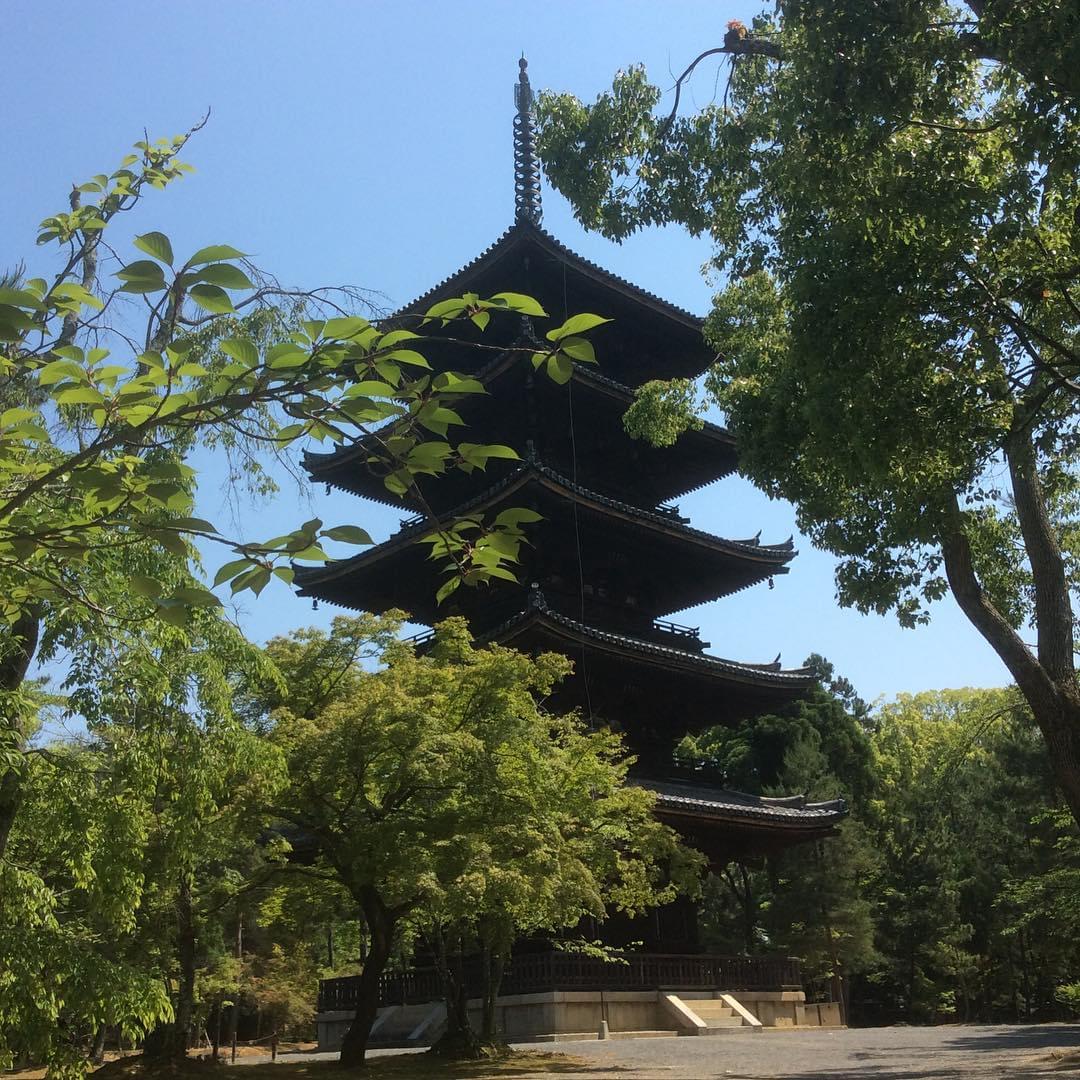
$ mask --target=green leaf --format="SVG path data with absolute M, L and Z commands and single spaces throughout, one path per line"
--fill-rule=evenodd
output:
M 21 407 L 13 407 L 5 410 L 0 415 L 0 427 L 9 428 L 26 420 L 30 420 L 38 415 L 34 410 Z
M 172 598 L 182 603 L 197 607 L 222 607 L 221 600 L 208 590 L 198 587 L 186 587 L 175 589 Z
M 571 317 L 559 327 L 547 332 L 546 336 L 549 341 L 557 342 L 566 337 L 584 332 L 596 326 L 612 321 L 613 320 L 593 314 L 582 313 Z
M 347 399 L 361 396 L 368 397 L 377 397 L 392 398 L 397 396 L 397 390 L 389 384 L 372 380 L 365 380 L 351 385 L 343 392 L 342 397 Z
M 439 605 L 460 586 L 461 580 L 459 577 L 455 576 L 446 581 L 438 590 L 436 594 L 436 601 Z
M 159 601 L 156 612 L 158 617 L 169 624 L 181 628 L 186 627 L 188 620 L 188 610 L 184 605 L 169 600 Z
M 170 521 L 169 524 L 178 529 L 188 531 L 205 533 L 217 535 L 218 531 L 211 523 L 203 519 L 191 517 L 178 517 Z
M 371 545 L 373 541 L 368 532 L 362 528 L 356 526 L 346 525 L 332 528 L 324 531 L 321 535 L 331 540 L 360 545 Z
M 211 245 L 198 250 L 188 260 L 186 266 L 197 266 L 208 263 L 217 262 L 224 260 L 244 258 L 244 253 L 228 245 Z
M 148 232 L 148 233 L 136 236 L 133 242 L 135 247 L 163 263 L 172 266 L 173 260 L 173 251 L 169 239 L 165 234 L 158 232 Z
M 226 263 L 220 263 L 208 266 L 197 273 L 197 280 L 228 289 L 243 289 L 254 288 L 253 284 L 247 275 L 239 267 Z
M 520 460 L 519 454 L 511 447 L 499 444 L 484 444 L 479 448 L 485 457 L 512 460 Z
M 500 513 L 496 518 L 494 524 L 498 527 L 516 527 L 522 524 L 542 521 L 544 516 L 533 510 L 526 508 L 509 508 Z
M 124 283 L 121 287 L 121 291 L 139 294 L 163 290 L 166 286 L 163 270 L 159 264 L 146 260 L 140 260 L 128 264 L 114 275 Z
M 242 571 L 252 567 L 252 562 L 248 559 L 243 558 L 231 561 L 225 564 L 220 568 L 215 576 L 213 583 L 215 588 L 224 582 L 234 577 Z
M 4 286 L 0 286 L 0 304 L 10 305 L 21 308 L 28 308 L 34 310 L 42 310 L 44 306 L 38 296 L 26 289 L 17 289 Z
M 160 582 L 153 578 L 136 574 L 128 578 L 128 583 L 132 591 L 141 597 L 156 599 L 162 594 L 163 588 Z
M 327 320 L 322 330 L 323 337 L 338 340 L 350 340 L 371 326 L 369 321 L 360 317 L 355 316 L 351 317 L 340 317 Z
M 506 306 L 509 310 L 526 315 L 546 317 L 547 313 L 535 299 L 527 295 L 513 292 L 504 292 L 493 295 L 492 301 Z
M 385 356 L 384 359 L 394 361 L 401 364 L 405 364 L 425 368 L 430 368 L 430 365 L 426 358 L 414 350 L 395 349 Z
M 595 351 L 591 342 L 583 338 L 577 337 L 570 337 L 561 341 L 559 345 L 559 351 L 577 361 L 588 363 L 596 363 Z
M 219 344 L 220 349 L 227 355 L 249 368 L 255 368 L 259 362 L 259 356 L 257 348 L 249 339 L 241 338 L 229 338 L 222 340 Z
M 446 372 L 438 375 L 432 382 L 432 386 L 436 391 L 455 394 L 488 393 L 485 385 L 477 379 L 464 378 L 452 372 Z
M 390 332 L 382 336 L 378 342 L 379 349 L 389 348 L 405 340 L 414 340 L 420 338 L 420 335 L 413 331 L 402 329 L 398 329 Z
M 298 345 L 291 342 L 283 342 L 272 347 L 268 350 L 266 358 L 269 367 L 276 370 L 293 368 L 301 366 L 309 360 L 310 354 Z
M 325 553 L 318 545 L 312 545 L 292 555 L 293 561 L 320 562 L 325 562 L 330 561 L 330 556 Z
M 102 404 L 105 400 L 104 396 L 97 390 L 91 387 L 85 386 L 59 390 L 54 399 L 60 404 L 68 405 L 83 404 Z
M 553 355 L 548 358 L 546 372 L 549 378 L 554 382 L 560 385 L 564 385 L 570 380 L 573 370 L 572 360 L 560 355 Z
M 424 317 L 424 321 L 429 321 L 435 319 L 441 319 L 444 323 L 461 314 L 466 306 L 464 300 L 456 298 L 437 303 L 428 309 Z
M 201 284 L 193 286 L 189 291 L 189 295 L 200 308 L 211 313 L 222 314 L 233 313 L 235 309 L 231 300 L 223 289 L 216 285 Z
M 171 554 L 186 558 L 189 554 L 188 546 L 184 540 L 179 534 L 166 530 L 152 530 L 149 534 L 158 544 Z

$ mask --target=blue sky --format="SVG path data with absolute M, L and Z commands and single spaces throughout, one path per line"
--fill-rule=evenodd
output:
M 8 0 L 5 6 L 5 107 L 0 117 L 2 144 L 8 151 L 0 205 L 0 262 L 47 270 L 44 253 L 34 249 L 35 225 L 64 204 L 70 184 L 112 169 L 145 128 L 153 137 L 180 133 L 211 107 L 211 120 L 187 150 L 197 174 L 146 202 L 113 241 L 156 228 L 169 234 L 178 252 L 220 242 L 238 246 L 286 284 L 306 287 L 347 283 L 379 291 L 391 307 L 406 302 L 474 257 L 510 224 L 513 211 L 511 129 L 517 57 L 526 52 L 534 87 L 568 90 L 590 99 L 609 84 L 614 70 L 641 61 L 663 86 L 698 53 L 721 39 L 728 18 L 750 20 L 758 5 L 626 0 L 475 4 L 246 1 L 64 5 Z M 1003 684 L 1007 673 L 950 600 L 936 605 L 931 626 L 905 632 L 892 617 L 863 616 L 836 605 L 832 559 L 797 536 L 800 553 L 787 577 L 686 614 L 721 656 L 797 664 L 811 651 L 822 653 L 868 698 L 946 686 Z M 544 188 L 545 226 L 570 247 L 636 283 L 700 314 L 707 312 L 712 291 L 700 272 L 709 246 L 674 229 L 645 232 L 618 246 L 583 232 L 560 197 Z M 299 491 L 287 481 L 273 505 L 227 501 L 223 463 L 208 461 L 200 511 L 223 527 L 235 519 L 251 538 L 265 538 L 316 513 L 330 524 L 362 523 L 380 540 L 396 527 L 396 515 L 350 497 Z M 733 477 L 681 501 L 696 526 L 729 536 L 782 540 L 794 530 L 794 511 Z M 235 612 L 256 640 L 332 617 L 276 585 Z M 688 107 L 713 98 L 717 68 L 704 68 L 691 86 Z

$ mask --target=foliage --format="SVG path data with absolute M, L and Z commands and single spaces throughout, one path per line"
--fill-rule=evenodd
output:
M 847 713 L 823 691 L 805 708 L 744 723 L 732 731 L 713 730 L 683 744 L 698 768 L 718 768 L 722 779 L 764 793 L 804 792 L 815 798 L 848 794 L 851 815 L 833 838 L 759 859 L 730 863 L 707 883 L 703 914 L 705 944 L 720 951 L 785 952 L 801 957 L 810 988 L 844 999 L 855 1022 L 1000 1021 L 1060 1017 L 1064 990 L 1080 972 L 1080 876 L 1080 848 L 1071 819 L 1054 796 L 1048 759 L 1022 697 L 1014 690 L 961 690 L 905 695 L 872 711 Z M 859 745 L 858 754 L 827 750 Z M 775 788 L 762 780 L 776 775 Z
M 116 171 L 79 186 L 69 211 L 44 220 L 38 243 L 57 243 L 66 253 L 52 283 L 36 277 L 0 293 L 0 339 L 5 340 L 2 375 L 29 387 L 28 405 L 8 408 L 0 418 L 0 468 L 5 478 L 0 505 L 0 575 L 5 583 L 3 615 L 10 623 L 42 601 L 96 603 L 92 593 L 70 576 L 70 568 L 102 544 L 155 544 L 184 557 L 191 534 L 231 548 L 235 557 L 218 571 L 214 583 L 260 592 L 274 575 L 290 582 L 290 562 L 324 561 L 321 541 L 371 543 L 364 530 L 350 525 L 327 529 L 316 519 L 281 537 L 255 543 L 231 543 L 210 523 L 190 517 L 193 473 L 181 458 L 194 443 L 226 440 L 281 450 L 303 440 L 365 443 L 371 458 L 383 464 L 388 489 L 400 494 L 414 487 L 418 476 L 436 476 L 451 468 L 483 469 L 491 458 L 516 456 L 508 447 L 446 442 L 450 429 L 462 423 L 451 405 L 463 395 L 485 392 L 481 383 L 451 371 L 433 373 L 421 350 L 432 344 L 434 327 L 465 319 L 483 330 L 494 313 L 545 317 L 535 300 L 508 292 L 486 300 L 472 294 L 435 305 L 414 330 L 400 325 L 381 330 L 359 315 L 312 316 L 337 306 L 325 291 L 299 295 L 253 281 L 238 249 L 219 243 L 178 258 L 167 235 L 145 232 L 133 244 L 145 257 L 126 262 L 115 272 L 119 288 L 104 301 L 93 293 L 106 231 L 117 215 L 133 208 L 148 187 L 164 187 L 190 170 L 177 156 L 188 137 L 139 145 Z M 559 366 L 596 358 L 580 333 L 605 320 L 577 315 L 547 333 L 551 346 L 533 359 Z M 139 578 L 132 585 L 165 618 L 182 624 L 188 607 L 217 603 L 212 594 L 191 585 L 166 595 L 157 581 Z M 485 537 L 454 553 L 469 582 L 485 581 L 514 559 L 515 544 L 489 549 Z M 147 313 L 135 333 L 118 334 L 107 317 L 125 293 L 142 297 Z M 246 309 L 258 310 L 285 293 L 292 319 L 239 317 Z M 125 355 L 77 343 L 90 338 L 122 343 Z M 96 196 L 92 205 L 82 205 L 80 192 Z
M 294 826 L 315 872 L 343 886 L 363 913 L 371 942 L 362 977 L 375 983 L 407 918 L 427 931 L 469 928 L 498 933 L 503 950 L 516 931 L 573 927 L 586 915 L 602 916 L 608 910 L 636 911 L 674 894 L 679 862 L 696 863 L 651 816 L 652 795 L 624 785 L 626 768 L 617 736 L 585 730 L 576 720 L 549 715 L 537 704 L 569 670 L 569 660 L 554 653 L 533 658 L 498 646 L 475 649 L 460 618 L 440 623 L 430 653 L 420 656 L 395 638 L 397 620 L 365 616 L 336 620 L 330 638 L 309 630 L 297 641 L 274 640 L 267 649 L 290 683 L 304 670 L 322 687 L 329 669 L 342 672 L 335 694 L 304 716 L 291 712 L 288 701 L 272 716 L 272 737 L 287 756 L 292 784 L 279 813 Z M 381 647 L 383 668 L 364 672 L 355 664 L 356 644 L 365 641 Z M 298 703 L 312 702 L 310 690 L 299 687 Z
M 872 1005 L 887 1015 L 903 1014 L 922 1020 L 948 1015 L 989 1020 L 1054 1015 L 1053 987 L 1075 975 L 1080 959 L 1067 907 L 1058 914 L 1050 888 L 1075 869 L 1075 853 L 1069 854 L 1071 824 L 1052 793 L 1048 761 L 1022 699 L 1013 691 L 949 691 L 904 697 L 880 711 L 874 743 L 881 790 L 868 819 L 883 864 L 873 889 L 879 898 L 878 943 L 887 961 L 866 991 Z
M 0 872 L 4 883 L 0 956 L 0 1052 L 51 1056 L 55 1067 L 73 1067 L 74 1046 L 107 1023 L 140 1030 L 176 1009 L 175 1026 L 156 1033 L 167 1042 L 186 1039 L 194 1011 L 199 968 L 207 982 L 215 961 L 197 950 L 215 937 L 245 874 L 259 869 L 257 809 L 281 774 L 276 751 L 238 723 L 229 703 L 231 689 L 250 681 L 260 662 L 216 614 L 221 602 L 204 582 L 193 541 L 230 552 L 212 584 L 259 594 L 274 577 L 291 584 L 294 563 L 323 562 L 326 543 L 370 544 L 363 528 L 310 520 L 285 535 L 259 542 L 230 537 L 192 514 L 198 477 L 190 456 L 200 448 L 229 456 L 256 493 L 274 490 L 263 460 L 313 442 L 361 443 L 368 462 L 380 465 L 389 490 L 424 502 L 418 480 L 458 469 L 470 472 L 514 451 L 452 439 L 462 395 L 486 392 L 476 379 L 431 367 L 423 352 L 468 326 L 467 348 L 505 350 L 507 316 L 547 318 L 535 300 L 515 293 L 448 299 L 415 318 L 377 325 L 354 311 L 370 309 L 359 290 L 287 290 L 263 275 L 231 245 L 213 244 L 183 255 L 161 231 L 137 234 L 132 257 L 119 257 L 110 242 L 116 223 L 152 190 L 165 188 L 191 170 L 179 157 L 191 133 L 171 140 L 140 142 L 110 175 L 100 174 L 72 190 L 68 209 L 43 221 L 37 241 L 59 255 L 51 279 L 8 273 L 0 282 Z M 444 550 L 453 583 L 479 584 L 512 574 L 528 510 L 518 520 L 474 521 L 470 535 Z M 68 708 L 89 725 L 91 745 L 82 755 L 36 746 L 37 704 L 25 678 L 34 659 L 56 661 L 67 670 Z M 560 378 L 572 362 L 595 362 L 585 333 L 603 319 L 581 314 L 545 330 L 549 346 L 522 353 Z M 87 807 L 117 817 L 116 784 L 130 804 L 123 826 L 71 813 L 71 801 L 43 809 L 41 785 L 77 776 L 103 793 Z M 23 859 L 30 828 L 47 830 L 38 858 Z
M 817 545 L 837 555 L 839 599 L 864 611 L 895 611 L 906 626 L 926 621 L 929 604 L 951 590 L 965 613 L 1003 659 L 1032 709 L 1075 818 L 1080 822 L 1080 691 L 1074 670 L 1071 595 L 1077 580 L 1077 409 L 1080 369 L 1080 171 L 1079 14 L 1075 4 L 1054 0 L 1037 4 L 918 2 L 895 5 L 799 0 L 728 34 L 689 65 L 678 81 L 672 112 L 657 115 L 660 93 L 637 67 L 618 73 L 611 90 L 588 107 L 569 95 L 546 95 L 540 102 L 540 147 L 549 173 L 585 225 L 617 238 L 648 224 L 675 222 L 711 238 L 723 282 L 706 331 L 720 358 L 705 380 L 705 396 L 722 407 L 740 441 L 742 470 L 766 491 L 795 502 L 800 526 Z M 678 386 L 646 389 L 627 417 L 631 432 L 669 443 L 679 410 L 688 424 L 695 410 Z M 681 92 L 697 67 L 718 54 L 730 63 L 723 96 L 692 115 L 680 115 Z M 1029 619 L 1037 629 L 1037 649 L 1025 644 Z
M 877 862 L 861 813 L 877 784 L 871 744 L 866 725 L 866 706 L 823 658 L 814 655 L 807 662 L 822 679 L 817 689 L 780 712 L 744 721 L 733 727 L 718 727 L 684 738 L 678 749 L 679 759 L 695 768 L 708 770 L 718 783 L 761 794 L 801 794 L 820 800 L 846 796 L 855 816 L 841 824 L 837 835 L 819 843 L 806 844 L 757 860 L 736 861 L 725 866 L 708 882 L 702 925 L 708 945 L 720 951 L 785 953 L 802 957 L 806 980 L 827 995 L 847 994 L 844 979 L 873 967 L 878 959 L 874 944 L 875 925 L 870 886 Z
M 185 629 L 154 621 L 123 641 L 74 640 L 62 709 L 85 720 L 89 728 L 80 743 L 44 743 L 24 755 L 21 801 L 3 866 L 13 885 L 4 891 L 4 917 L 23 929 L 0 937 L 0 963 L 6 975 L 0 990 L 0 1048 L 7 1054 L 48 1061 L 54 1072 L 82 1068 L 83 1042 L 104 1027 L 119 1028 L 130 1041 L 174 1018 L 185 1038 L 190 1021 L 196 948 L 224 898 L 239 885 L 263 824 L 258 811 L 283 776 L 278 753 L 236 724 L 229 709 L 230 683 L 240 672 L 266 671 L 258 652 L 214 612 L 195 612 Z M 176 580 L 180 571 L 163 556 L 154 571 L 164 580 Z M 120 548 L 113 570 L 124 569 L 131 552 Z

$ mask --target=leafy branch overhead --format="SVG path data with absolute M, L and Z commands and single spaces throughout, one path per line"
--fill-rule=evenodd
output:
M 1074 603 L 1080 582 L 1080 7 L 1065 0 L 1028 4 L 964 1 L 880 6 L 857 0 L 807 0 L 780 5 L 748 26 L 732 21 L 725 36 L 688 63 L 668 103 L 640 66 L 627 68 L 589 105 L 566 93 L 540 97 L 538 144 L 549 178 L 571 200 L 581 223 L 617 239 L 645 226 L 676 223 L 714 243 L 711 265 L 721 284 L 705 332 L 718 357 L 704 381 L 704 399 L 722 409 L 740 447 L 740 470 L 766 491 L 795 503 L 800 527 L 815 545 L 836 555 L 838 599 L 864 612 L 895 612 L 905 626 L 927 622 L 933 604 L 950 593 L 1019 685 L 1048 744 L 1073 815 L 1080 823 L 1080 680 L 1077 675 Z M 698 401 L 684 386 L 645 386 L 627 419 L 632 432 L 665 444 L 693 421 Z M 702 108 L 686 111 L 688 79 L 707 70 L 718 91 Z
M 221 243 L 179 256 L 169 236 L 152 230 L 134 238 L 139 256 L 119 263 L 112 292 L 99 292 L 99 256 L 115 254 L 104 237 L 117 215 L 134 207 L 149 188 L 163 188 L 191 170 L 177 157 L 189 135 L 169 141 L 141 142 L 111 175 L 98 175 L 72 192 L 69 209 L 42 222 L 37 243 L 57 245 L 62 263 L 51 280 L 39 277 L 0 286 L 0 372 L 6 386 L 0 420 L 0 616 L 11 624 L 43 602 L 90 603 L 77 571 L 92 551 L 108 546 L 151 544 L 186 559 L 192 537 L 230 552 L 213 584 L 258 593 L 275 577 L 291 583 L 294 564 L 326 561 L 325 542 L 371 544 L 367 531 L 353 524 L 326 528 L 315 519 L 284 535 L 256 542 L 226 536 L 212 523 L 192 516 L 197 475 L 185 458 L 195 446 L 241 445 L 248 455 L 278 454 L 306 441 L 362 445 L 369 465 L 377 465 L 389 490 L 424 502 L 418 479 L 483 468 L 494 458 L 517 458 L 511 447 L 454 441 L 450 433 L 464 424 L 454 405 L 466 395 L 487 393 L 481 381 L 456 371 L 435 371 L 425 354 L 433 343 L 451 341 L 446 328 L 466 321 L 483 332 L 493 319 L 547 318 L 533 298 L 508 291 L 485 299 L 473 294 L 439 303 L 422 316 L 382 326 L 348 310 L 354 297 L 331 290 L 288 291 L 257 272 L 242 251 Z M 443 545 L 454 579 L 472 584 L 510 575 L 520 537 L 519 525 L 496 522 L 473 545 Z M 519 351 L 565 383 L 575 362 L 595 363 L 593 348 L 580 334 L 606 320 L 584 314 L 547 333 L 548 348 L 470 342 L 471 350 Z M 220 604 L 213 592 L 194 584 L 170 591 L 151 577 L 135 577 L 130 586 L 160 618 L 181 625 L 192 607 Z

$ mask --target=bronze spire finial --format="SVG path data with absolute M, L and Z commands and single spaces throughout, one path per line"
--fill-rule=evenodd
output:
M 527 73 L 527 61 L 523 55 L 519 62 L 519 78 L 515 86 L 515 103 L 517 111 L 514 121 L 514 162 L 515 222 L 527 221 L 539 227 L 542 217 L 540 175 L 540 167 L 536 152 L 532 110 L 534 99 Z

